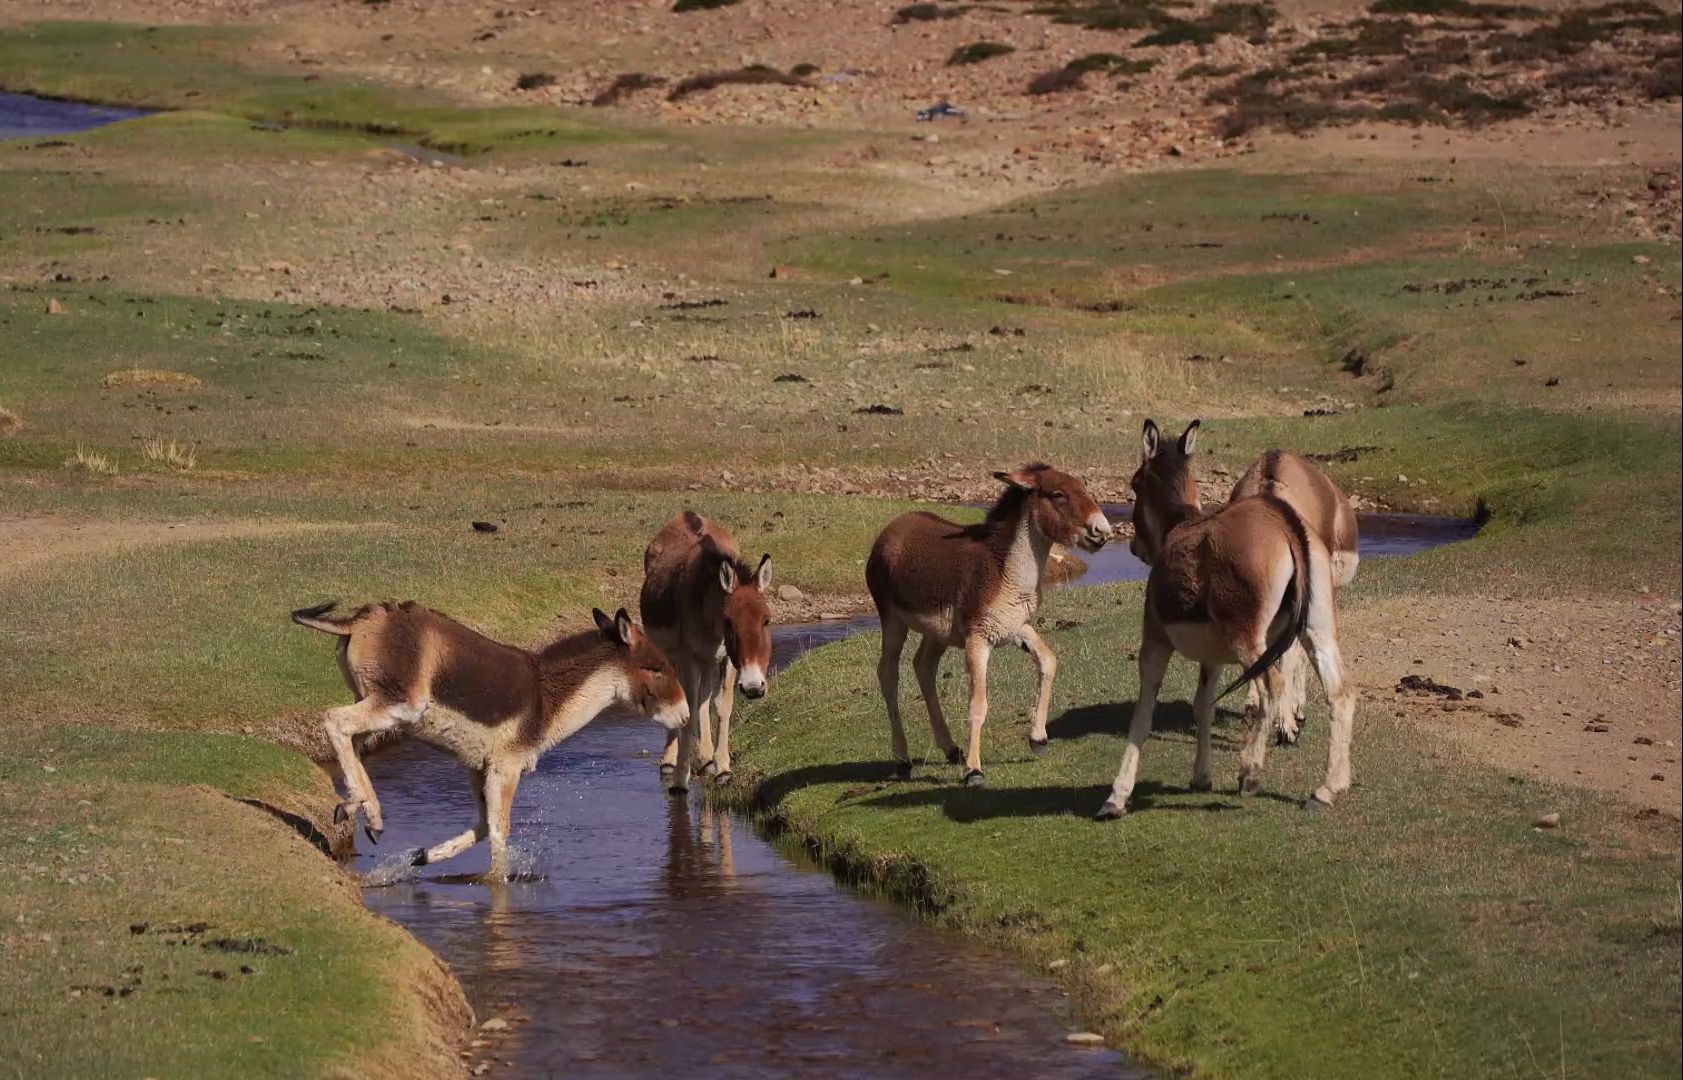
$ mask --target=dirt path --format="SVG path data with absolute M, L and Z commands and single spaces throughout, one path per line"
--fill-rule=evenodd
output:
M 65 518 L 52 516 L 0 519 L 0 550 L 6 553 L 0 564 L 0 582 L 27 572 L 38 571 L 53 561 L 81 556 L 113 554 L 134 547 L 228 539 L 278 536 L 346 527 L 326 523 L 231 521 L 167 523 L 123 522 Z
M 1680 718 L 1680 625 L 1679 605 L 1659 598 L 1517 601 L 1410 597 L 1352 606 L 1345 618 L 1346 648 L 1366 698 L 1447 737 L 1479 757 L 1516 773 L 1607 791 L 1639 805 L 1678 815 L 1683 795 L 1678 760 L 1683 728 Z M 1425 676 L 1454 691 L 1398 691 L 1398 684 L 1407 676 Z

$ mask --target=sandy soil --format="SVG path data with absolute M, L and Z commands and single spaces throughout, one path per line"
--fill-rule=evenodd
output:
M 0 518 L 0 550 L 6 551 L 6 559 L 0 562 L 0 579 L 44 568 L 50 561 L 92 555 L 109 555 L 128 548 L 238 538 L 267 537 L 341 528 L 337 525 L 299 522 L 224 521 L 220 522 L 159 523 L 76 520 L 51 516 L 36 516 L 19 518 Z
M 1612 792 L 1636 804 L 1677 816 L 1683 796 L 1678 751 L 1683 738 L 1679 604 L 1653 596 L 1593 600 L 1513 602 L 1494 598 L 1408 598 L 1350 607 L 1343 628 L 1349 663 L 1370 706 L 1385 707 L 1512 773 Z M 1459 690 L 1461 696 L 1398 690 L 1400 681 L 1413 674 Z

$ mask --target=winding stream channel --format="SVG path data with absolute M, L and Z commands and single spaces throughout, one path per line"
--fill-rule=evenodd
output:
M 901 906 L 863 896 L 756 835 L 750 824 L 723 811 L 666 797 L 654 766 L 662 735 L 644 718 L 604 717 L 550 753 L 519 789 L 512 828 L 529 879 L 494 887 L 469 882 L 489 861 L 483 847 L 426 876 L 364 891 L 369 907 L 405 925 L 453 967 L 479 1014 L 525 1016 L 517 1038 L 496 1051 L 520 1075 L 633 1076 L 671 1069 L 718 1077 L 1103 1077 L 1146 1078 L 1115 1051 L 1071 1047 L 1065 1037 L 1076 1025 L 1057 986 L 971 940 L 931 928 Z M 380 848 L 358 854 L 354 868 L 368 874 L 395 853 L 457 832 L 475 816 L 464 770 L 425 745 L 410 742 L 367 761 L 389 823 Z M 1362 515 L 1363 558 L 1396 556 L 1471 537 L 1472 523 L 1406 515 Z M 876 627 L 874 617 L 778 628 L 775 665 L 779 670 L 815 647 Z M 1080 585 L 1144 578 L 1145 570 L 1120 544 L 1092 556 Z

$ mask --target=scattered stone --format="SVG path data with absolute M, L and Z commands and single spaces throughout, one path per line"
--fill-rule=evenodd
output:
M 1072 1046 L 1100 1047 L 1106 1044 L 1103 1035 L 1092 1032 L 1071 1032 L 1066 1037 L 1066 1042 Z
M 1069 960 L 1061 958 L 1049 962 L 1047 966 L 1048 970 L 1055 971 L 1060 970 L 1068 966 Z
M 784 316 L 786 319 L 797 320 L 813 320 L 821 318 L 821 314 L 817 311 L 813 309 L 800 309 L 786 312 Z
M 1412 674 L 1404 677 L 1396 686 L 1396 692 L 1405 694 L 1439 696 L 1451 701 L 1461 701 L 1465 696 L 1461 688 L 1439 683 L 1429 676 Z
M 471 522 L 471 526 L 473 531 L 481 533 L 497 533 L 499 530 L 499 526 L 493 522 L 476 520 Z
M 776 594 L 778 599 L 787 602 L 798 602 L 805 599 L 805 594 L 797 587 L 791 584 L 784 584 L 777 587 Z
M 830 612 L 820 612 L 819 619 L 823 621 L 842 621 L 847 619 L 848 615 L 844 613 Z
M 904 415 L 904 410 L 899 407 L 881 403 L 876 403 L 854 410 L 856 414 L 868 415 L 897 416 Z
M 1561 818 L 1559 812 L 1546 814 L 1538 818 L 1534 824 L 1537 829 L 1554 829 L 1559 827 Z
M 480 1024 L 480 1030 L 488 1032 L 503 1031 L 509 1029 L 509 1024 L 506 1019 L 499 1017 L 493 1017 L 486 1020 Z
M 1650 746 L 1654 745 L 1654 741 L 1651 737 L 1645 736 L 1636 736 L 1633 741 L 1635 745 Z
M 802 374 L 790 372 L 777 375 L 773 380 L 774 383 L 793 384 L 808 384 L 812 381 Z
M 66 313 L 66 309 L 63 303 L 57 298 L 50 298 L 47 303 L 46 308 L 46 314 L 51 315 L 62 315 Z

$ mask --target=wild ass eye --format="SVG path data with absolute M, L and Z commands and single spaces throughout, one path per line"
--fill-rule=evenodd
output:
M 1066 501 L 1068 496 L 1064 490 L 1060 489 L 1055 489 L 1050 493 L 1050 497 L 1055 501 Z
M 762 626 L 767 627 L 771 626 L 772 620 L 770 616 L 766 616 L 763 621 Z

